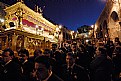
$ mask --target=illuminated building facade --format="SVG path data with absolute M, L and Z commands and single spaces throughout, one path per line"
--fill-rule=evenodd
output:
M 109 38 L 114 41 L 115 37 L 119 37 L 119 38 L 121 42 L 121 0 L 107 0 L 107 2 L 101 14 L 96 22 L 94 26 L 96 27 L 94 29 L 95 33 L 95 37 L 99 39 L 104 40 L 107 38 Z
M 11 6 L 7 7 L 4 9 L 6 13 L 4 24 L 4 30 L 1 31 L 0 42 L 2 47 L 0 48 L 3 49 L 7 47 L 8 47 L 12 48 L 15 51 L 19 50 L 21 48 L 25 48 L 29 50 L 30 54 L 31 55 L 32 55 L 34 50 L 38 48 L 44 50 L 46 48 L 50 48 L 51 44 L 54 43 L 58 43 L 58 38 L 56 32 L 57 32 L 56 29 L 59 26 L 55 25 L 44 18 L 41 13 L 36 12 L 29 8 L 23 3 L 21 1 Z
M 74 39 L 75 38 L 74 31 L 72 31 L 68 29 L 64 26 L 58 25 L 57 32 L 58 30 L 58 44 L 60 48 L 61 46 L 61 44 L 70 40 Z

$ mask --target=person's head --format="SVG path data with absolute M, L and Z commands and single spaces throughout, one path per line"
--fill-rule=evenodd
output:
M 44 55 L 50 57 L 50 49 L 45 49 L 43 53 Z
M 14 55 L 14 52 L 9 48 L 7 48 L 3 50 L 2 56 L 5 63 L 13 59 Z
M 115 42 L 118 42 L 119 41 L 119 37 L 115 37 Z
M 75 43 L 74 42 L 71 46 L 71 50 L 74 51 L 78 50 L 77 49 L 77 44 Z
M 110 45 L 114 45 L 113 41 L 110 41 Z
M 22 61 L 23 63 L 23 61 L 28 59 L 29 58 L 29 54 L 28 50 L 27 50 L 23 48 L 19 50 L 21 51 L 18 52 L 19 55 L 21 60 L 19 61 Z
M 41 56 L 42 55 L 42 51 L 40 49 L 36 49 L 34 52 L 34 56 L 36 59 L 37 56 Z
M 68 52 L 66 56 L 66 62 L 68 66 L 72 66 L 75 62 L 76 58 L 75 54 L 74 56 L 72 52 Z
M 62 57 L 61 58 L 62 55 L 60 51 L 55 51 L 55 53 L 54 53 L 56 61 L 60 61 Z
M 85 52 L 86 50 L 83 44 L 81 44 L 80 43 L 79 48 L 81 52 Z
M 51 66 L 49 60 L 47 56 L 38 56 L 35 60 L 35 65 L 36 75 L 39 80 L 40 81 L 41 80 L 45 80 L 49 75 L 51 71 Z
M 64 47 L 68 48 L 66 47 L 69 47 L 69 45 L 70 44 L 66 43 L 65 42 Z
M 52 50 L 58 49 L 57 48 L 57 44 L 52 44 Z
M 107 51 L 105 47 L 103 46 L 99 46 L 98 48 L 97 46 L 96 53 L 98 55 L 107 55 Z

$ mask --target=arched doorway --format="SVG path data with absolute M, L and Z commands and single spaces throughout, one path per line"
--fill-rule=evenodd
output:
M 119 19 L 118 15 L 116 11 L 113 11 L 111 15 L 111 17 L 115 23 L 116 22 L 120 20 Z

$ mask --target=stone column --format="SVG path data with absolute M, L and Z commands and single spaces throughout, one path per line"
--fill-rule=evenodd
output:
M 24 36 L 24 48 L 27 48 L 27 43 L 28 45 L 27 41 L 27 37 Z
M 17 39 L 18 36 L 14 33 L 14 35 L 12 35 L 12 47 L 13 51 L 16 51 L 16 47 Z

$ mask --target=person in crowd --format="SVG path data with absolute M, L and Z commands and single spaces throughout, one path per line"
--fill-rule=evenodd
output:
M 40 49 L 36 49 L 34 52 L 34 58 L 38 57 L 36 56 L 41 56 L 42 55 L 42 51 Z
M 46 56 L 50 58 L 50 56 L 51 50 L 46 48 L 43 53 L 45 57 Z
M 113 58 L 113 62 L 115 66 L 113 77 L 113 81 L 120 81 L 120 77 L 121 69 L 121 46 L 116 46 L 114 51 L 115 55 Z
M 121 43 L 119 39 L 119 37 L 115 37 L 114 44 L 114 46 L 121 45 Z
M 71 52 L 75 55 L 77 55 L 78 50 L 76 49 L 78 49 L 77 44 L 78 43 L 72 43 L 71 47 L 71 51 L 69 52 Z
M 29 54 L 28 50 L 27 50 L 23 48 L 19 51 L 19 54 L 20 58 L 19 59 L 21 63 L 21 65 L 23 69 L 23 77 L 24 81 L 31 81 L 31 76 L 32 78 L 31 73 L 32 73 L 34 68 L 34 64 L 33 63 L 29 61 Z
M 43 55 L 41 50 L 39 49 L 35 49 L 34 54 L 34 56 L 30 57 L 29 58 L 30 61 L 34 63 L 35 58 L 38 56 L 42 56 Z
M 66 64 L 62 65 L 61 78 L 65 81 L 89 81 L 89 77 L 87 72 L 82 66 L 78 65 L 75 63 L 76 57 L 72 52 L 68 52 L 66 56 Z
M 49 60 L 47 56 L 40 56 L 36 58 L 35 61 L 35 69 L 34 76 L 36 80 L 37 81 L 64 81 L 62 79 L 57 76 L 57 75 L 53 73 Z
M 114 49 L 114 47 L 113 40 L 112 42 L 109 38 L 107 42 L 105 45 L 105 47 L 107 51 L 108 56 L 112 58 L 113 53 Z
M 77 64 L 87 69 L 89 68 L 90 61 L 89 54 L 88 55 L 85 48 L 86 47 L 82 44 L 81 43 L 77 49 L 77 54 L 76 52 L 77 56 L 76 54 L 77 59 L 76 60 L 76 64 Z
M 111 81 L 112 79 L 112 75 L 114 67 L 112 60 L 109 56 L 107 56 L 106 52 L 106 48 L 103 47 L 105 46 L 98 46 L 96 50 L 96 55 L 95 59 L 91 62 L 90 66 L 91 70 L 90 71 L 91 75 L 90 73 L 91 79 L 91 81 Z
M 54 53 L 56 62 L 55 67 L 54 69 L 56 74 L 60 76 L 60 72 L 59 72 L 61 69 L 61 65 L 64 64 L 63 60 L 66 60 L 62 58 L 62 55 L 60 51 L 57 51 Z
M 54 53 L 58 50 L 57 45 L 58 44 L 52 44 L 52 47 L 50 57 L 54 58 L 55 57 Z
M 56 70 L 56 59 L 51 57 L 50 56 L 51 52 L 50 49 L 45 49 L 43 53 L 43 55 L 48 57 L 49 59 L 50 65 L 51 63 L 52 70 L 55 74 Z
M 4 63 L 3 67 L 4 69 L 2 75 L 2 81 L 22 81 L 23 80 L 22 77 L 22 70 L 19 64 L 16 63 L 18 62 L 13 61 L 12 58 L 14 57 L 14 53 L 10 48 L 6 48 L 5 50 L 4 48 L 2 55 Z
M 91 62 L 94 58 L 95 51 L 95 47 L 92 45 L 91 41 L 88 41 L 88 44 L 86 46 L 86 51 L 90 58 L 90 60 Z
M 70 44 L 66 42 L 65 44 L 64 42 L 64 46 L 66 49 L 66 53 L 71 51 L 71 44 Z
M 112 58 L 113 57 L 113 53 L 115 48 L 113 41 L 110 41 L 110 53 L 112 54 L 107 54 Z
M 71 50 L 71 46 L 70 48 L 71 43 L 67 49 L 64 45 L 63 43 L 63 47 L 62 45 L 60 49 L 59 47 L 59 50 L 61 54 L 62 58 L 62 63 L 65 64 L 66 63 L 65 59 L 66 57 L 66 53 Z

